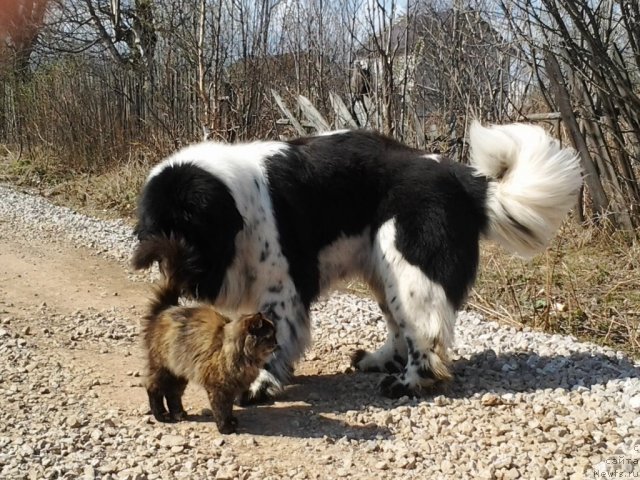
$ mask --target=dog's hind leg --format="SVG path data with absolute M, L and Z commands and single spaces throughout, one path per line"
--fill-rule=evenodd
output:
M 396 226 L 393 220 L 384 224 L 377 233 L 374 245 L 374 258 L 377 274 L 384 288 L 384 292 L 390 315 L 394 319 L 397 331 L 390 330 L 389 335 L 399 335 L 406 345 L 406 362 L 401 371 L 384 378 L 381 384 L 381 391 L 384 396 L 397 397 L 405 395 L 416 395 L 435 386 L 438 382 L 451 379 L 447 351 L 453 340 L 453 330 L 455 319 L 455 310 L 444 289 L 440 284 L 427 276 L 424 270 L 408 261 L 396 246 Z M 385 351 L 386 344 L 380 351 Z
M 431 391 L 442 381 L 450 380 L 451 376 L 447 351 L 452 341 L 455 312 L 449 303 L 441 287 L 432 282 L 426 281 L 418 294 L 414 292 L 415 301 L 404 302 L 394 313 L 398 319 L 401 331 L 407 346 L 407 363 L 399 374 L 386 376 L 380 384 L 381 392 L 384 396 L 395 398 L 405 395 L 409 396 Z M 398 288 L 402 291 L 409 287 L 401 284 Z

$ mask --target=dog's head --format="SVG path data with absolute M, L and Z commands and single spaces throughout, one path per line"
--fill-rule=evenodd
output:
M 253 361 L 261 364 L 265 362 L 270 355 L 278 348 L 276 337 L 276 331 L 275 324 L 260 313 L 245 315 L 240 318 L 242 325 L 242 329 L 245 335 L 244 340 L 244 352 L 245 356 Z

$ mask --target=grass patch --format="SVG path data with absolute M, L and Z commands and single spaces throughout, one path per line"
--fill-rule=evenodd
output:
M 584 228 L 568 220 L 544 254 L 527 261 L 515 257 L 494 244 L 483 242 L 481 246 L 481 261 L 478 279 L 468 301 L 468 308 L 479 311 L 487 318 L 518 327 L 528 326 L 546 332 L 573 335 L 580 339 L 622 350 L 640 359 L 640 244 L 630 243 L 620 231 L 612 234 L 593 228 Z M 161 155 L 139 154 L 99 172 L 66 170 L 50 156 L 32 151 L 28 160 L 0 150 L 0 180 L 23 186 L 56 202 L 101 217 L 133 217 L 138 193 L 152 163 L 148 158 L 160 158 Z M 369 295 L 368 287 L 360 282 L 351 282 L 346 285 L 347 290 L 358 295 Z
M 54 157 L 43 152 L 33 151 L 26 157 L 17 155 L 7 150 L 4 154 L 0 150 L 0 181 L 11 183 L 43 196 L 56 204 L 71 207 L 84 212 L 104 218 L 123 217 L 134 217 L 138 194 L 149 171 L 151 163 L 148 159 L 149 155 L 139 153 L 99 171 L 79 168 L 72 169 L 66 168 L 56 161 Z
M 495 318 L 515 326 L 528 326 L 548 332 L 570 335 L 602 345 L 625 351 L 635 357 L 640 357 L 640 244 L 630 244 L 622 233 L 611 234 L 592 228 L 584 228 L 568 221 L 564 225 L 546 252 L 529 261 L 516 258 L 494 245 L 483 242 L 481 266 L 478 279 L 469 300 L 469 307 L 482 312 L 489 318 Z

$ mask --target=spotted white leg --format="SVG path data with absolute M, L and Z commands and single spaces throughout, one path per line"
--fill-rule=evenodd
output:
M 389 397 L 395 398 L 405 395 L 411 396 L 430 391 L 440 383 L 451 379 L 448 354 L 449 342 L 446 338 L 450 337 L 446 331 L 435 334 L 434 326 L 440 325 L 446 330 L 448 325 L 453 325 L 455 318 L 455 313 L 453 309 L 444 305 L 433 310 L 414 317 L 407 317 L 404 321 L 403 335 L 407 344 L 407 359 L 406 366 L 400 374 L 386 376 L 380 384 L 382 394 Z
M 401 372 L 386 376 L 381 383 L 381 391 L 384 396 L 397 397 L 404 395 L 416 395 L 434 386 L 438 381 L 450 379 L 447 351 L 453 340 L 453 330 L 455 319 L 455 310 L 451 305 L 443 288 L 436 282 L 427 277 L 420 268 L 408 262 L 395 246 L 395 224 L 393 220 L 384 224 L 377 234 L 374 252 L 389 309 L 401 336 L 406 343 L 407 358 L 405 367 Z
M 290 288 L 275 285 L 268 289 L 259 309 L 263 313 L 275 323 L 278 348 L 253 382 L 248 391 L 243 394 L 240 400 L 241 404 L 263 403 L 269 401 L 282 391 L 291 380 L 294 364 L 302 355 L 310 342 L 310 328 L 308 314 L 298 294 Z
M 407 345 L 399 327 L 395 320 L 391 314 L 383 294 L 378 295 L 379 305 L 383 313 L 387 326 L 387 337 L 385 343 L 377 350 L 373 352 L 368 352 L 361 349 L 355 351 L 351 357 L 352 365 L 359 370 L 367 372 L 376 372 L 397 373 L 401 372 L 405 365 L 407 360 Z

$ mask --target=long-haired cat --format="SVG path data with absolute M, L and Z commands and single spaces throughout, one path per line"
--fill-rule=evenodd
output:
M 242 316 L 236 320 L 231 320 L 208 305 L 177 306 L 181 288 L 177 273 L 171 266 L 180 264 L 169 259 L 161 265 L 165 279 L 156 289 L 143 323 L 143 339 L 148 358 L 148 373 L 146 383 L 151 412 L 158 421 L 179 421 L 187 416 L 182 404 L 182 396 L 188 382 L 192 381 L 201 385 L 206 389 L 215 421 L 221 433 L 231 433 L 236 430 L 237 420 L 232 413 L 234 399 L 249 387 L 256 378 L 260 369 L 277 347 L 275 325 L 260 313 Z M 134 264 L 141 260 L 139 255 L 133 258 Z

